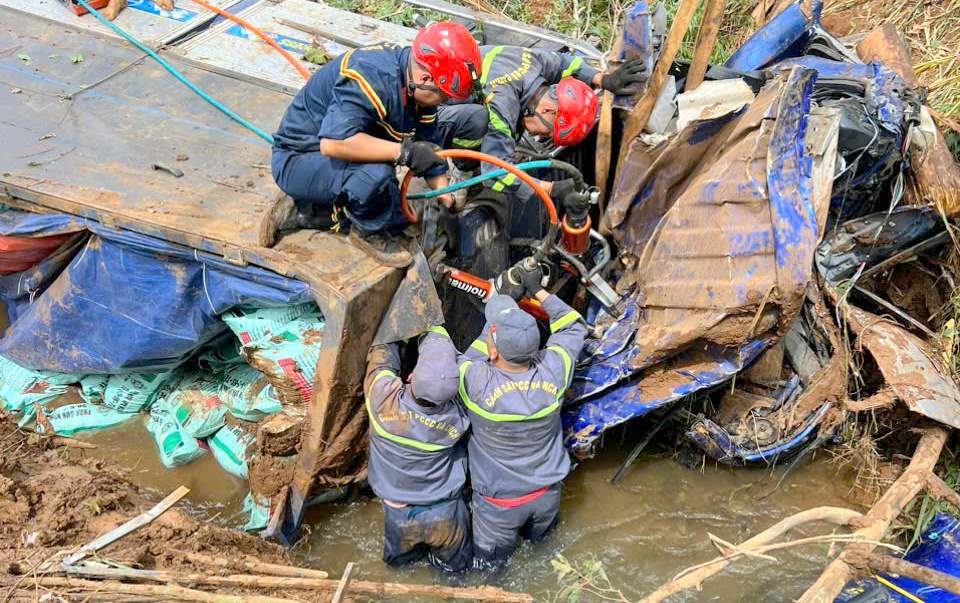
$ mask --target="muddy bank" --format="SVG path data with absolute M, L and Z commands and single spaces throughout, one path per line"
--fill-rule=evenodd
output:
M 124 470 L 109 462 L 90 458 L 77 449 L 52 446 L 52 441 L 17 431 L 10 416 L 0 411 L 0 572 L 13 575 L 28 573 L 40 562 L 84 544 L 151 507 L 160 497 L 145 492 L 130 481 Z M 147 525 L 102 550 L 100 555 L 130 567 L 208 572 L 209 568 L 198 568 L 186 558 L 188 553 L 200 553 L 230 559 L 249 557 L 271 563 L 289 562 L 282 548 L 252 536 L 197 520 L 175 507 Z

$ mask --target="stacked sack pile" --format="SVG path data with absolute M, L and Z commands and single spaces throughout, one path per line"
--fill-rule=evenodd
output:
M 255 455 L 258 422 L 281 412 L 291 421 L 301 422 L 310 398 L 325 323 L 315 303 L 308 303 L 275 308 L 237 308 L 221 316 L 232 333 L 208 346 L 176 370 L 159 373 L 131 373 L 111 375 L 77 375 L 29 370 L 0 356 L 0 407 L 18 415 L 21 427 L 33 422 L 37 431 L 66 435 L 113 426 L 146 413 L 145 426 L 152 436 L 164 467 L 172 468 L 186 464 L 210 451 L 223 469 L 240 478 L 247 479 L 249 465 Z M 251 517 L 246 529 L 264 528 L 269 512 L 269 500 L 250 494 L 244 504 Z M 83 403 L 57 404 L 73 384 L 78 387 Z

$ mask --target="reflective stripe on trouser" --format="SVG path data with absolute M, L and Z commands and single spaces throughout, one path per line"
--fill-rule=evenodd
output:
M 400 565 L 414 562 L 426 555 L 431 564 L 444 571 L 457 572 L 467 569 L 472 565 L 472 548 L 469 513 L 465 501 L 459 497 L 453 500 L 427 505 L 396 508 L 383 504 L 384 518 L 384 545 L 383 560 L 390 565 Z
M 272 170 L 275 181 L 282 190 L 293 198 L 302 215 L 309 216 L 326 216 L 331 213 L 334 206 L 343 207 L 353 227 L 365 232 L 402 229 L 407 223 L 399 208 L 399 185 L 394 167 L 388 164 L 374 163 L 351 163 L 329 158 L 318 152 L 303 153 L 274 151 L 272 158 Z
M 473 543 L 475 562 L 475 567 L 482 568 L 495 567 L 506 562 L 519 544 L 519 536 L 536 543 L 547 537 L 559 519 L 560 484 L 554 484 L 543 495 L 530 502 L 518 507 L 508 508 L 502 507 L 488 501 L 474 491 L 471 503 L 473 518 Z

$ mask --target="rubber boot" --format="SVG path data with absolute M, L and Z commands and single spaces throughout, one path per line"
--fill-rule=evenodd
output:
M 261 221 L 258 236 L 258 244 L 262 247 L 272 248 L 279 239 L 283 231 L 297 229 L 297 211 L 291 196 L 281 193 Z

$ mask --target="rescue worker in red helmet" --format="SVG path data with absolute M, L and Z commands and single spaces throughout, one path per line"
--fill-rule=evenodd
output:
M 598 87 L 616 94 L 632 94 L 644 77 L 643 64 L 639 59 L 626 62 L 610 74 L 603 74 L 572 54 L 509 46 L 484 46 L 479 49 L 483 57 L 481 82 L 485 96 L 484 105 L 455 103 L 440 107 L 438 118 L 445 148 L 473 148 L 507 161 L 512 161 L 518 140 L 524 131 L 536 136 L 549 137 L 558 146 L 575 146 L 588 136 L 596 121 L 598 101 L 593 89 Z M 558 205 L 574 187 L 572 178 L 542 183 Z M 521 184 L 516 177 L 508 174 L 492 183 L 493 192 L 515 192 Z M 485 172 L 496 168 L 488 164 L 481 164 L 481 171 Z
M 399 207 L 399 185 L 394 171 L 397 165 L 405 166 L 435 189 L 447 185 L 446 162 L 435 153 L 441 140 L 437 127 L 436 107 L 445 102 L 466 100 L 472 95 L 480 77 L 481 58 L 476 43 L 464 26 L 450 22 L 437 22 L 418 31 L 411 48 L 382 45 L 350 50 L 319 69 L 293 99 L 274 136 L 272 171 L 276 183 L 293 200 L 277 204 L 260 236 L 261 244 L 270 245 L 278 231 L 301 228 L 349 228 L 351 242 L 384 264 L 399 268 L 411 264 L 412 256 L 397 236 L 406 223 Z M 439 197 L 447 206 L 452 202 L 448 195 Z

